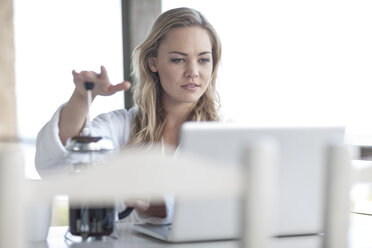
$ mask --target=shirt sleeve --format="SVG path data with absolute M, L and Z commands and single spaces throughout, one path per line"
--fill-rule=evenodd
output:
M 38 172 L 42 177 L 55 170 L 59 169 L 63 170 L 66 165 L 69 164 L 68 158 L 68 154 L 61 141 L 59 137 L 59 133 L 58 124 L 61 110 L 65 105 L 60 106 L 52 117 L 50 121 L 45 124 L 38 134 L 36 142 L 36 151 L 35 162 L 36 168 Z
M 58 125 L 61 111 L 65 104 L 61 105 L 52 117 L 50 121 L 45 124 L 38 134 L 36 142 L 36 151 L 35 162 L 36 168 L 41 177 L 44 177 L 51 173 L 71 171 L 71 164 L 78 159 L 84 160 L 84 158 L 79 158 L 79 156 L 70 156 L 71 154 L 66 150 L 59 137 L 59 129 Z M 111 112 L 99 115 L 92 121 L 91 126 L 92 135 L 105 136 L 110 138 L 113 140 L 115 148 L 118 149 L 125 143 L 126 143 L 129 137 L 131 122 L 133 115 L 136 113 L 136 109 L 132 109 L 128 111 L 124 109 L 120 109 Z

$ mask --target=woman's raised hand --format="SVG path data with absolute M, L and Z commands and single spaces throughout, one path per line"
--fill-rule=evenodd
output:
M 93 89 L 92 94 L 93 98 L 98 95 L 109 96 L 115 94 L 116 92 L 124 90 L 125 91 L 130 89 L 131 83 L 127 81 L 124 81 L 116 85 L 112 85 L 110 81 L 105 67 L 101 65 L 100 70 L 100 74 L 93 71 L 85 71 L 77 72 L 74 70 L 72 71 L 73 77 L 74 82 L 76 87 L 75 91 L 82 96 L 86 97 L 86 90 L 84 86 L 84 82 L 92 82 L 96 85 Z
M 112 95 L 119 91 L 130 89 L 131 85 L 129 81 L 124 81 L 116 85 L 112 85 L 108 77 L 107 72 L 104 66 L 101 66 L 100 73 L 98 73 L 91 71 L 72 72 L 75 85 L 75 89 L 71 97 L 60 113 L 59 125 L 59 136 L 63 145 L 65 145 L 68 138 L 78 135 L 82 129 L 89 109 L 86 99 L 87 99 L 87 91 L 85 88 L 85 82 L 93 82 L 95 85 L 92 91 L 92 96 L 93 98 L 98 95 L 107 96 Z

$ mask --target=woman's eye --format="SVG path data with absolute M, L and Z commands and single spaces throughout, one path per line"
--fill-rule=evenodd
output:
M 182 58 L 173 58 L 172 57 L 171 62 L 176 63 L 180 63 L 186 61 Z
M 210 58 L 202 58 L 198 61 L 203 64 L 206 63 L 210 62 Z

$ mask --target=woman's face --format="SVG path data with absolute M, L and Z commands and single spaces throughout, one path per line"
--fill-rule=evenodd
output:
M 182 27 L 173 29 L 167 34 L 165 39 L 160 44 L 157 57 L 152 58 L 148 61 L 150 69 L 158 74 L 162 88 L 163 103 L 167 106 L 178 104 L 185 104 L 189 105 L 196 102 L 205 92 L 209 84 L 212 73 L 213 66 L 211 41 L 207 31 L 199 27 Z

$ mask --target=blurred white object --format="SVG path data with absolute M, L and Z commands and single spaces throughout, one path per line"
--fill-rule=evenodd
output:
M 32 191 L 33 187 L 28 187 L 24 189 L 25 195 L 23 206 L 24 216 L 24 220 L 22 225 L 24 233 L 24 240 L 28 242 L 29 241 L 43 241 L 47 238 L 51 220 L 52 204 L 51 200 L 47 199 L 35 200 L 38 193 L 37 191 Z M 37 184 L 43 182 L 40 180 L 29 180 L 27 185 Z
M 328 161 L 327 165 L 328 169 L 326 184 L 327 182 L 326 191 L 327 189 L 326 199 L 325 228 L 324 247 L 329 248 L 348 248 L 348 237 L 350 206 L 350 199 L 349 195 L 350 191 L 351 175 L 351 155 L 349 149 L 345 146 L 339 146 L 331 146 L 328 150 Z
M 23 217 L 22 204 L 23 188 L 24 166 L 24 162 L 23 155 L 19 148 L 15 144 L 15 146 L 0 149 L 0 247 L 10 247 L 19 248 L 23 247 L 23 242 L 22 223 Z
M 279 161 L 278 148 L 279 150 L 278 143 L 274 140 L 269 139 L 253 144 L 248 145 L 247 147 L 242 149 L 243 167 L 242 180 L 245 197 L 243 212 L 244 219 L 243 228 L 243 240 L 245 248 L 253 248 L 257 247 L 264 248 L 271 248 L 274 219 L 274 200 L 275 188 L 277 185 L 277 173 Z
M 355 183 L 372 183 L 372 167 L 371 165 L 363 167 L 355 168 L 354 167 L 352 182 Z M 369 160 L 368 162 L 370 163 Z
M 111 204 L 113 199 L 131 197 L 148 197 L 148 195 L 160 196 L 166 193 L 174 194 L 191 197 L 217 196 L 221 196 L 233 194 L 237 195 L 240 194 L 240 174 L 236 169 L 227 167 L 219 167 L 207 160 L 185 156 L 181 158 L 170 158 L 165 156 L 158 150 L 149 150 L 147 151 L 131 149 L 126 149 L 125 151 L 106 161 L 104 166 L 93 167 L 79 174 L 66 174 L 63 170 L 55 175 L 51 175 L 40 183 L 32 185 L 34 191 L 39 193 L 35 196 L 35 201 L 50 198 L 56 195 L 67 195 L 82 203 L 93 203 L 101 204 L 106 202 Z M 228 184 L 221 184 L 221 181 L 228 181 Z M 77 187 L 77 185 L 84 185 L 84 187 Z M 208 180 L 205 179 L 207 174 Z

